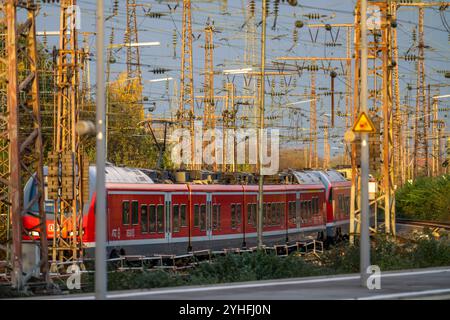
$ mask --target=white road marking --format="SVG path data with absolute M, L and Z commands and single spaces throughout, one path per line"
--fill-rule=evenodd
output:
M 210 286 L 191 288 L 187 288 L 156 290 L 135 292 L 111 294 L 106 295 L 108 299 L 121 298 L 129 298 L 143 296 L 148 296 L 162 294 L 169 294 L 193 292 L 202 292 L 237 289 L 256 288 L 280 286 L 287 285 L 308 284 L 315 283 L 334 282 L 350 280 L 357 280 L 361 278 L 358 274 L 353 276 L 330 277 L 314 279 L 307 279 L 293 280 L 287 279 L 275 282 L 239 284 L 234 284 L 215 286 L 210 287 Z M 450 268 L 445 269 L 428 270 L 418 271 L 414 271 L 391 273 L 385 273 L 380 277 L 398 277 L 415 275 L 432 274 L 447 272 L 450 272 Z M 79 297 L 74 297 L 60 298 L 60 300 L 93 300 L 95 296 L 83 296 Z M 379 295 L 377 296 L 373 296 L 357 298 L 358 299 L 383 299 L 379 297 L 389 296 L 391 295 Z M 439 293 L 438 290 L 430 290 L 430 292 L 434 292 Z M 428 291 L 423 291 L 424 295 Z M 397 294 L 402 296 L 402 293 Z M 443 289 L 450 291 L 450 289 Z
M 446 293 L 450 293 L 450 288 L 446 288 L 448 289 L 440 289 L 411 292 L 398 293 L 390 294 L 378 295 L 365 297 L 355 298 L 358 300 L 369 300 L 390 299 L 406 298 L 411 297 L 419 297 L 423 296 L 439 294 Z

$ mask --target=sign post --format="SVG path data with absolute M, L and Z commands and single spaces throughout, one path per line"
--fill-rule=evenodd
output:
M 361 37 L 360 41 L 361 55 L 360 72 L 361 76 L 360 107 L 361 113 L 357 121 L 354 126 L 353 131 L 361 133 L 361 212 L 360 221 L 361 225 L 360 242 L 360 268 L 361 286 L 367 287 L 368 276 L 367 272 L 370 265 L 370 245 L 369 222 L 369 194 L 368 190 L 369 166 L 369 154 L 368 133 L 374 131 L 373 125 L 370 120 L 364 120 L 369 119 L 366 115 L 368 110 L 367 106 L 368 90 L 367 82 L 368 78 L 367 72 L 368 68 L 367 24 L 367 0 L 361 0 L 361 20 L 360 24 Z

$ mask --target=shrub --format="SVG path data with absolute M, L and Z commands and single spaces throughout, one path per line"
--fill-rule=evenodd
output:
M 408 218 L 426 220 L 450 221 L 450 174 L 435 178 L 420 178 L 411 184 L 408 183 L 398 190 L 396 194 L 396 206 L 397 212 L 401 217 Z

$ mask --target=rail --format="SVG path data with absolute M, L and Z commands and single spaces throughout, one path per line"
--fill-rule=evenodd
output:
M 442 229 L 450 230 L 450 222 L 427 221 L 423 220 L 405 219 L 401 219 L 397 218 L 396 221 L 399 224 L 412 225 L 425 227 L 438 228 L 444 228 Z

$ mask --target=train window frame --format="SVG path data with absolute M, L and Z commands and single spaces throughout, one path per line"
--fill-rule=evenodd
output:
M 147 234 L 149 231 L 149 212 L 148 207 L 146 204 L 142 204 L 141 207 L 140 214 L 140 218 L 141 224 L 140 222 L 141 228 L 141 233 L 143 234 Z M 144 216 L 143 211 L 145 208 L 145 219 Z M 145 225 L 144 223 L 145 221 Z
M 200 208 L 199 204 L 194 204 L 194 227 L 199 228 L 200 226 Z
M 180 230 L 180 205 L 178 204 L 173 204 L 172 207 L 172 232 L 179 232 Z
M 152 234 L 156 234 L 157 232 L 157 214 L 156 205 L 153 204 L 148 206 L 148 215 L 149 219 L 148 226 L 148 232 Z M 152 216 L 153 218 L 153 229 L 152 226 Z
M 187 205 L 185 204 L 180 204 L 180 227 L 186 227 L 188 226 L 187 221 Z
M 206 204 L 201 204 L 200 207 L 200 229 L 201 231 L 205 231 L 206 229 L 206 221 L 207 209 Z
M 156 226 L 157 224 L 157 233 L 164 233 L 164 212 L 165 212 L 163 204 L 158 204 L 156 207 L 157 221 Z M 160 209 L 161 207 L 161 211 Z
M 131 220 L 130 213 L 130 201 L 128 200 L 124 201 L 122 201 L 122 225 L 130 225 Z M 125 210 L 125 205 L 127 205 L 127 210 Z M 125 218 L 126 216 L 126 220 Z
M 139 203 L 137 200 L 133 200 L 131 203 L 131 225 L 135 226 L 139 225 Z

